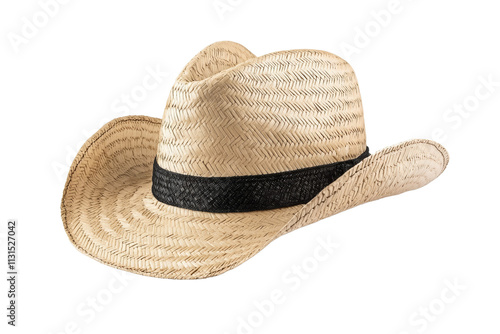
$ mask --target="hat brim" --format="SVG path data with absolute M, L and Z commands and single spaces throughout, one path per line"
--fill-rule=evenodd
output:
M 237 266 L 254 255 L 279 236 L 301 227 L 367 202 L 422 187 L 440 175 L 448 163 L 448 155 L 445 149 L 437 143 L 426 140 L 414 140 L 384 149 L 365 159 L 323 190 L 307 204 L 273 210 L 237 213 L 211 213 L 188 210 L 167 205 L 156 200 L 151 193 L 152 166 L 156 153 L 161 119 L 142 116 L 130 116 L 116 119 L 107 124 L 90 138 L 79 151 L 72 165 L 66 182 L 61 205 L 62 220 L 66 231 L 72 243 L 83 253 L 107 265 L 135 273 L 154 277 L 180 279 L 199 279 L 217 275 Z

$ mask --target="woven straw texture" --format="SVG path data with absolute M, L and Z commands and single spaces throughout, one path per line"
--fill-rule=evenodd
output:
M 165 169 L 183 174 L 202 176 L 228 176 L 266 174 L 304 168 L 352 159 L 363 153 L 366 148 L 363 114 L 360 93 L 354 72 L 349 64 L 341 58 L 326 52 L 311 50 L 298 50 L 277 52 L 260 57 L 256 57 L 238 43 L 222 42 L 207 47 L 188 64 L 174 84 L 165 109 L 157 153 L 158 164 Z
M 162 168 L 185 174 L 204 176 L 234 176 L 262 174 L 290 170 L 351 159 L 361 154 L 366 148 L 362 111 L 358 88 L 352 69 L 341 59 L 325 52 L 304 50 L 281 52 L 257 58 L 239 44 L 223 42 L 209 46 L 193 59 L 181 73 L 169 97 L 163 120 L 144 116 L 131 116 L 116 119 L 107 124 L 86 142 L 74 160 L 68 176 L 61 205 L 62 219 L 69 238 L 80 251 L 107 265 L 140 274 L 162 278 L 193 279 L 218 275 L 246 261 L 279 236 L 306 225 L 364 203 L 424 186 L 441 174 L 448 162 L 446 150 L 438 144 L 427 140 L 413 140 L 382 150 L 365 159 L 323 190 L 307 204 L 280 209 L 238 213 L 212 213 L 189 210 L 167 205 L 156 200 L 151 193 L 152 164 L 156 156 Z

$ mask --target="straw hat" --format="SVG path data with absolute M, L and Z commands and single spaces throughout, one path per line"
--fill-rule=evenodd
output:
M 189 279 L 204 278 L 220 274 L 243 263 L 281 235 L 361 204 L 422 187 L 442 173 L 448 162 L 448 154 L 442 146 L 429 140 L 411 140 L 370 155 L 367 150 L 361 100 L 357 80 L 349 64 L 337 56 L 323 51 L 309 50 L 283 51 L 257 57 L 241 45 L 230 42 L 219 42 L 206 47 L 186 65 L 173 86 L 162 119 L 143 116 L 122 117 L 109 122 L 83 145 L 70 168 L 61 204 L 62 220 L 71 242 L 83 253 L 107 265 L 139 274 L 164 278 Z

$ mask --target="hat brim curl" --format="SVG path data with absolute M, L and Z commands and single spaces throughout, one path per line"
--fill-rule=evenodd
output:
M 72 165 L 66 182 L 61 205 L 62 220 L 70 240 L 81 252 L 109 266 L 139 274 L 156 277 L 178 279 L 197 279 L 218 275 L 237 266 L 250 258 L 279 236 L 327 217 L 364 203 L 422 187 L 440 175 L 448 163 L 448 154 L 442 146 L 429 140 L 414 140 L 384 149 L 365 159 L 323 190 L 307 204 L 280 209 L 238 213 L 212 213 L 188 210 L 167 205 L 156 200 L 151 193 L 152 168 L 157 148 L 161 119 L 142 116 L 130 116 L 116 119 L 107 124 L 90 138 L 79 151 Z

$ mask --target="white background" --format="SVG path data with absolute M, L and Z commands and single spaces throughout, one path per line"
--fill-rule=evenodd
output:
M 16 333 L 380 333 L 498 333 L 500 329 L 500 231 L 498 214 L 499 186 L 498 156 L 500 89 L 499 7 L 491 0 L 457 1 L 404 0 L 394 3 L 388 0 L 288 1 L 241 0 L 165 1 L 69 1 L 49 6 L 50 17 L 43 13 L 45 0 L 3 1 L 0 7 L 1 37 L 0 85 L 1 143 L 0 237 L 2 278 L 5 273 L 5 222 L 11 217 L 19 220 L 19 291 L 18 328 L 6 326 L 6 280 L 0 280 L 1 332 Z M 60 217 L 59 206 L 68 167 L 81 144 L 105 122 L 120 116 L 138 114 L 160 117 L 175 76 L 198 51 L 219 39 L 239 42 L 257 55 L 285 49 L 310 48 L 334 52 L 349 61 L 358 75 L 364 105 L 368 144 L 373 152 L 409 138 L 434 138 L 448 148 L 451 159 L 447 171 L 434 182 L 422 189 L 357 207 L 280 238 L 243 265 L 220 276 L 198 281 L 164 280 L 128 274 L 107 267 L 79 253 L 67 239 Z M 124 107 L 120 97 L 138 89 L 150 71 L 169 72 L 158 77 L 158 85 L 133 107 Z M 320 261 L 312 256 L 317 247 L 330 239 L 340 244 L 330 256 Z M 305 265 L 310 274 L 301 278 L 290 272 L 291 267 Z M 281 292 L 280 302 L 268 300 Z

